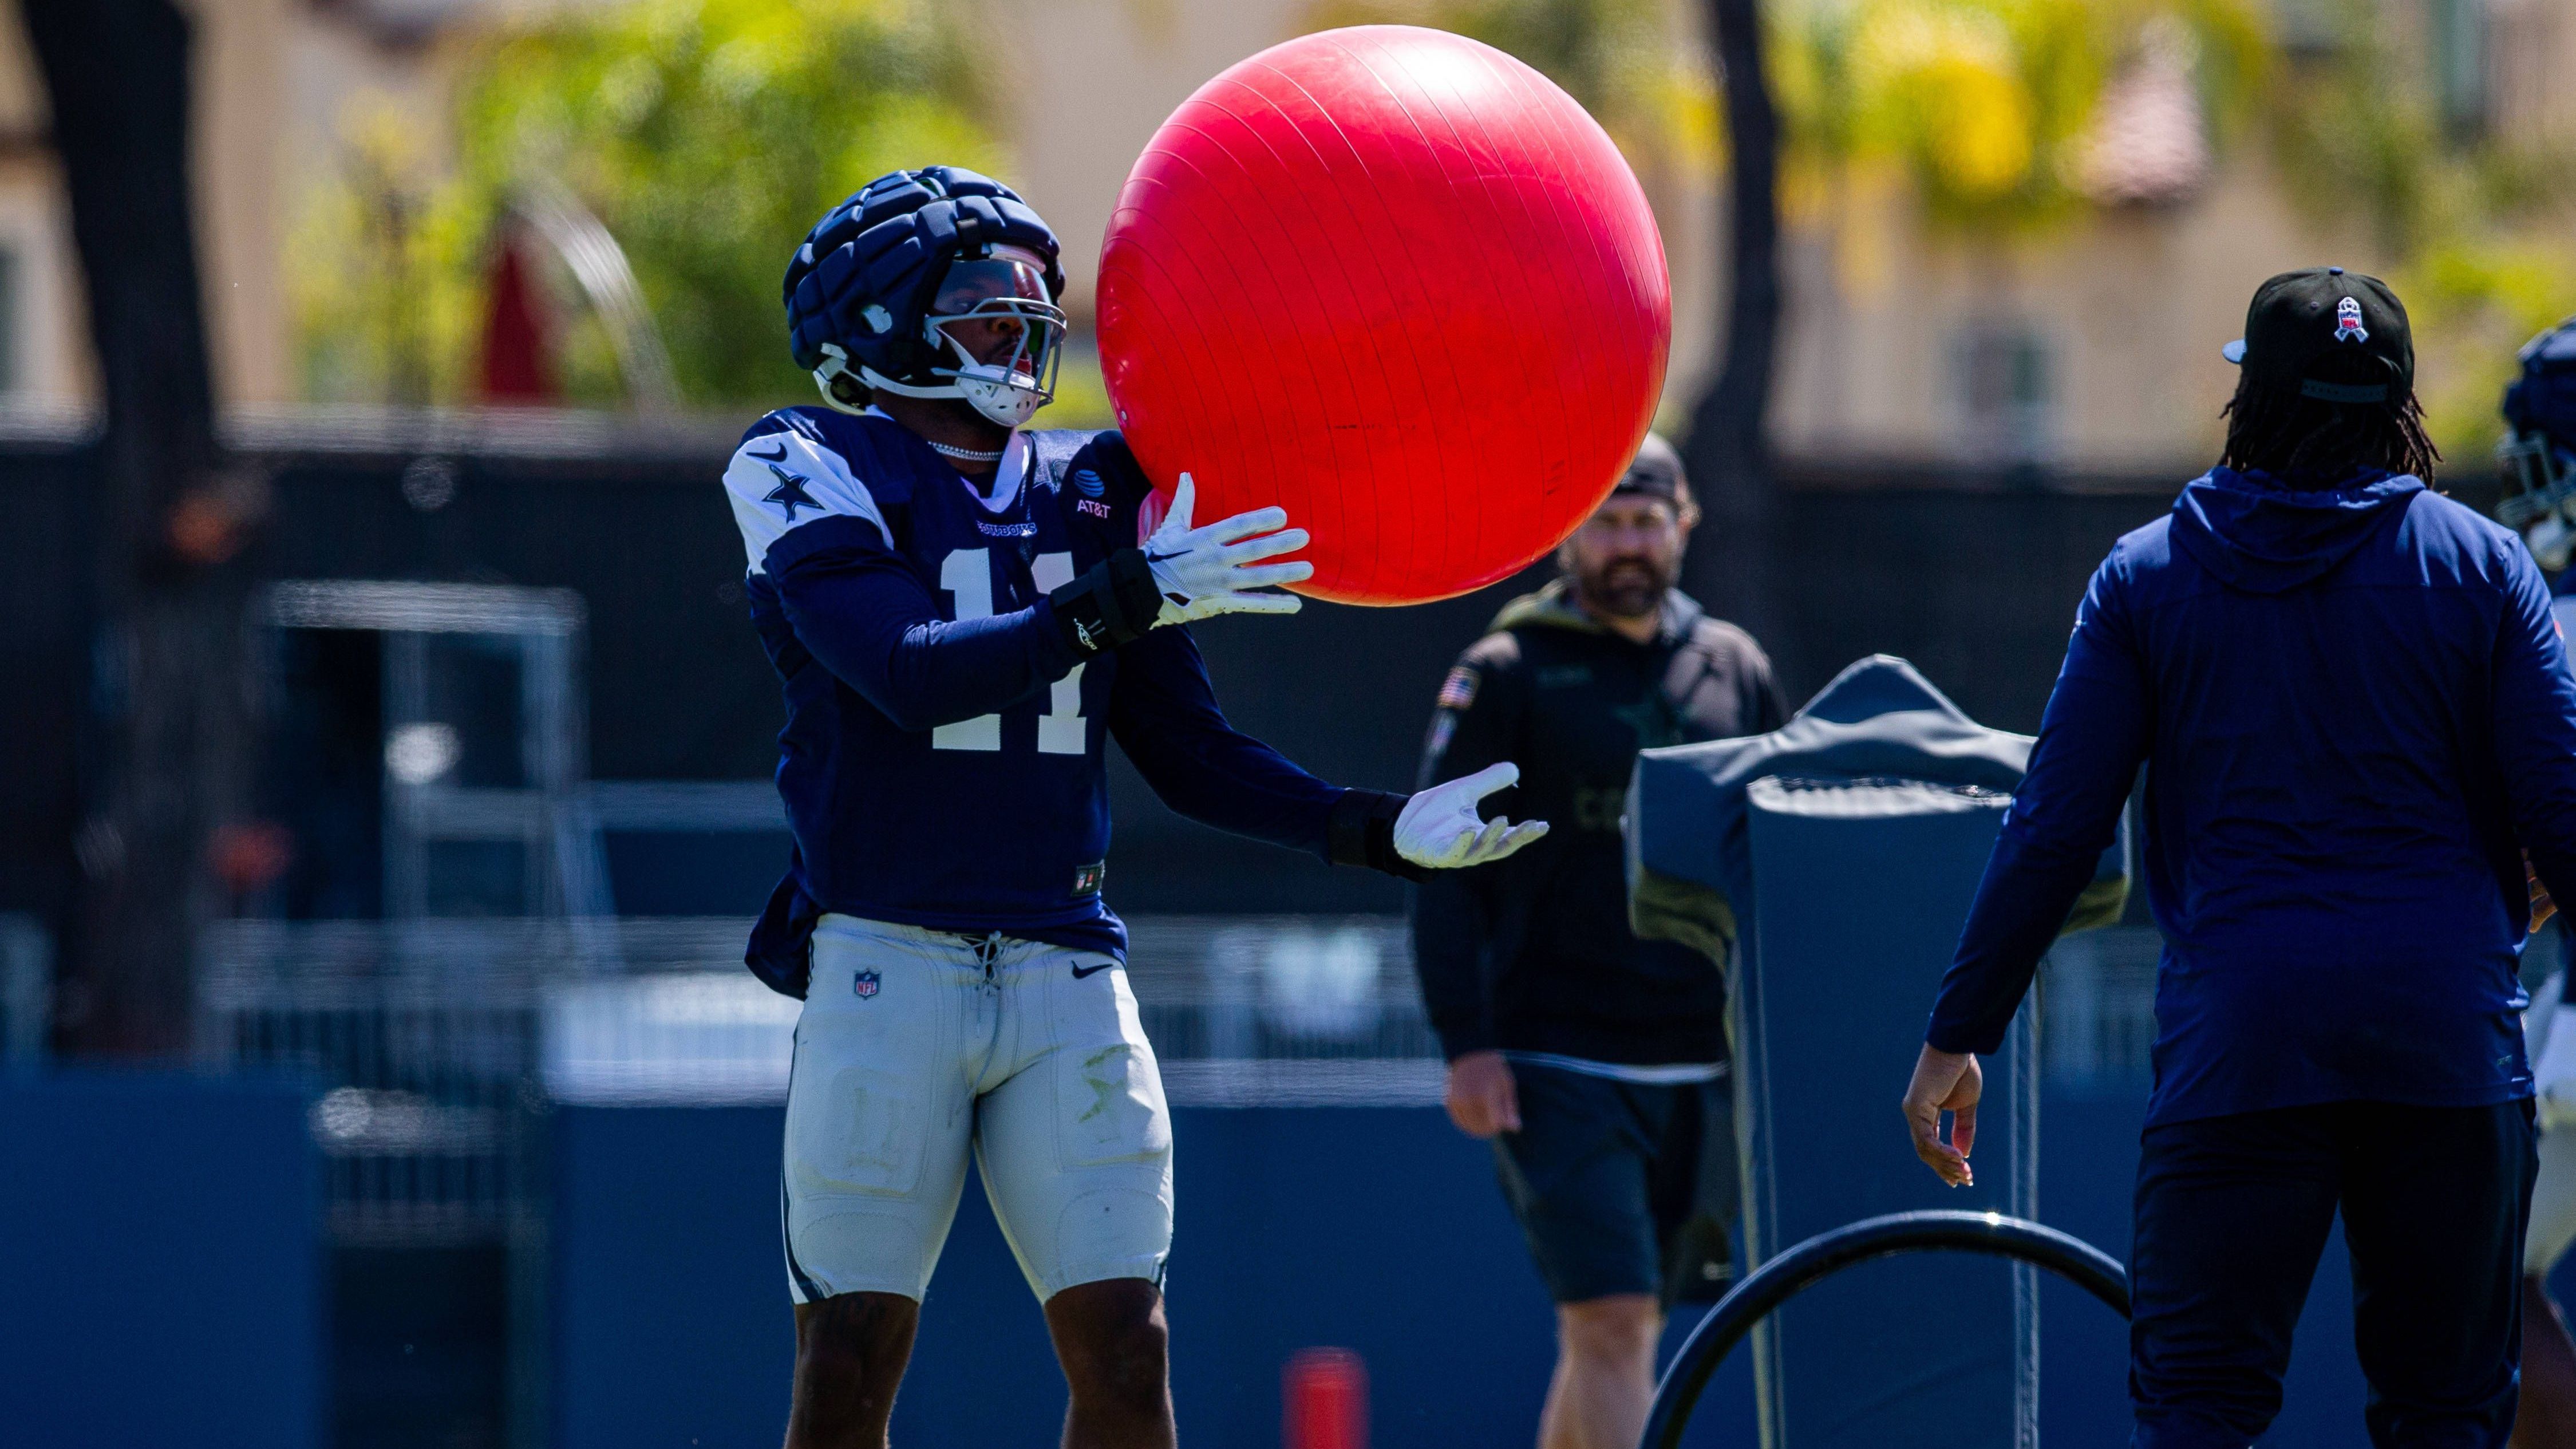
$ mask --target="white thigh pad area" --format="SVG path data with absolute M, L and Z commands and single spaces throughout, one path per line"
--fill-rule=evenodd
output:
M 1120 1276 L 1160 1280 L 1172 1237 L 1171 1128 L 1157 1064 L 1122 967 L 1110 957 L 1006 937 L 979 945 L 965 936 L 828 915 L 815 935 L 813 978 L 798 1026 L 784 1147 L 782 1224 L 791 1291 L 799 1303 L 857 1290 L 923 1296 L 961 1197 L 968 1151 L 976 1155 L 994 1212 L 1033 1291 L 1042 1299 L 1073 1285 Z

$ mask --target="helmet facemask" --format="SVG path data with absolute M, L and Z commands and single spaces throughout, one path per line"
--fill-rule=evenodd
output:
M 2576 548 L 2576 462 L 2547 433 L 2517 432 L 2498 445 L 2497 452 L 2506 491 L 2494 510 L 2499 521 L 2523 534 L 2536 562 L 2553 571 L 2566 567 Z
M 1049 299 L 1042 259 L 1021 248 L 1004 246 L 983 257 L 962 258 L 949 264 L 921 324 L 934 359 L 925 370 L 935 384 L 899 383 L 863 366 L 859 371 L 866 385 L 909 397 L 963 399 L 981 415 L 1004 428 L 1018 428 L 1051 399 L 1067 315 Z

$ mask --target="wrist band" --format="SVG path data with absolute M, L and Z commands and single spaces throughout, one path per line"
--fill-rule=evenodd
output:
M 1333 864 L 1358 865 L 1409 880 L 1423 879 L 1425 870 L 1402 858 L 1394 848 L 1393 835 L 1395 822 L 1410 796 L 1356 788 L 1346 790 L 1333 806 L 1328 825 L 1327 858 Z
M 1162 602 L 1143 551 L 1129 547 L 1114 552 L 1083 575 L 1047 595 L 1065 638 L 1078 655 L 1088 657 L 1139 638 L 1154 626 Z

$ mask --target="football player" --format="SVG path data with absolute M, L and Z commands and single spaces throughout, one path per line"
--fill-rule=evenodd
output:
M 924 1294 L 975 1154 L 993 1210 L 1043 1311 L 1072 1393 L 1064 1444 L 1135 1449 L 1173 1443 L 1160 1289 L 1172 1232 L 1171 1130 L 1157 1065 L 1122 967 L 1126 935 L 1102 897 L 1109 830 L 1103 748 L 1112 737 L 1165 803 L 1204 824 L 1401 876 L 1498 860 L 1545 831 L 1544 823 L 1481 820 L 1477 800 L 1517 778 L 1509 762 L 1409 797 L 1328 785 L 1226 724 L 1186 624 L 1224 613 L 1293 613 L 1297 598 L 1263 589 L 1308 578 L 1304 534 L 1276 507 L 1200 525 L 1186 473 L 1164 509 L 1116 434 L 1024 430 L 1050 393 L 1064 328 L 1056 237 L 1012 191 L 971 171 L 934 167 L 883 176 L 826 214 L 793 255 L 784 285 L 791 348 L 828 406 L 781 409 L 753 424 L 723 478 L 748 553 L 750 614 L 784 687 L 787 712 L 778 777 L 797 852 L 746 953 L 765 981 L 805 1001 L 796 1032 L 782 1171 L 782 1233 L 798 1335 L 788 1446 L 881 1446 Z
M 2523 1358 L 2513 1443 L 2521 1449 L 2553 1449 L 2576 1442 L 2576 1343 L 2545 1287 L 2548 1274 L 2576 1238 L 2576 994 L 2568 993 L 2564 954 L 2558 971 L 2532 992 L 2532 1005 L 2525 1015 L 2527 1049 L 2536 1080 L 2538 1121 L 2542 1133 L 2525 1250 Z M 2497 509 L 2499 519 L 2523 532 L 2534 556 L 2546 569 L 2565 570 L 2576 535 L 2569 516 L 2576 511 L 2576 318 L 2534 338 L 2520 353 L 2521 372 L 2506 394 L 2503 412 L 2512 431 L 2499 452 L 2506 490 Z M 2576 571 L 2559 574 L 2552 608 L 2563 634 L 2576 619 Z M 2561 916 L 2562 939 L 2576 941 L 2576 925 Z

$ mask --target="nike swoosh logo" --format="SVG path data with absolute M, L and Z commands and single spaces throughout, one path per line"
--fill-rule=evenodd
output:
M 775 453 L 763 454 L 754 449 L 746 448 L 746 454 L 751 457 L 773 463 L 783 461 L 788 453 L 782 443 Z
M 1087 968 L 1077 965 L 1071 968 L 1073 976 L 1078 980 L 1105 970 L 1110 969 L 1116 965 L 1116 961 L 1106 961 L 1091 966 Z

